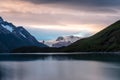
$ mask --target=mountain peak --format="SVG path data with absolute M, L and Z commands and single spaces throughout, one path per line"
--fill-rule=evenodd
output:
M 13 25 L 15 24 L 9 23 L 11 22 L 4 21 L 2 17 L 0 17 L 0 52 L 6 52 L 6 50 L 9 51 L 13 51 L 11 50 L 16 49 L 22 47 L 36 46 L 39 47 L 49 47 L 43 44 L 38 42 L 35 37 L 30 34 L 26 29 L 23 28 L 25 27 L 19 26 L 20 27 Z
M 44 41 L 41 42 L 49 46 L 50 47 L 57 47 L 57 48 L 70 45 L 72 43 L 82 38 L 75 36 L 59 36 L 57 39 L 54 40 Z
M 0 17 L 0 22 L 3 22 L 4 21 L 2 17 Z
M 57 38 L 56 41 L 64 40 L 64 37 L 61 36 Z

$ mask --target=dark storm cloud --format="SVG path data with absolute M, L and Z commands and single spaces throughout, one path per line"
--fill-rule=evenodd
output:
M 55 4 L 54 8 L 55 7 L 58 7 L 64 9 L 65 8 L 74 10 L 83 11 L 90 12 L 90 11 L 95 13 L 96 12 L 102 12 L 107 13 L 105 12 L 110 13 L 117 13 L 120 7 L 120 0 L 22 0 L 25 1 L 30 2 L 34 4 Z
M 52 3 L 62 3 L 65 4 L 63 3 L 68 4 L 75 5 L 82 6 L 80 5 L 87 6 L 119 6 L 120 2 L 120 0 L 23 0 L 26 1 L 31 2 L 37 4 L 47 3 L 45 4 L 49 3 L 47 4 Z

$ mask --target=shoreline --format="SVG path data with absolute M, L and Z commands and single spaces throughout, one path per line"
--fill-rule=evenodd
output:
M 42 53 L 43 54 L 35 53 L 37 54 L 31 53 L 33 54 L 29 53 L 31 54 L 25 53 L 26 54 L 22 53 L 23 54 L 19 53 L 4 53 L 0 54 L 0 61 L 25 61 L 40 60 L 50 60 L 48 59 L 53 60 L 87 60 L 102 61 L 111 61 L 120 62 L 120 54 L 116 53 L 117 54 L 111 53 L 88 53 L 84 54 L 86 53 L 79 54 L 81 53 L 77 53 L 73 54 L 72 52 L 72 54 L 68 53 L 70 54 L 66 53 L 60 54 L 61 53 L 57 54 L 47 53 L 46 54 Z

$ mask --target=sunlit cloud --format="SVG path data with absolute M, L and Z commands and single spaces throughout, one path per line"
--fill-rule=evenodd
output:
M 32 28 L 28 30 L 35 29 L 33 30 L 39 29 L 41 32 L 41 29 L 45 31 L 51 31 L 49 30 L 56 32 L 53 34 L 56 34 L 62 32 L 65 34 L 59 34 L 61 35 L 70 35 L 75 33 L 80 35 L 84 35 L 82 34 L 83 33 L 87 31 L 88 32 L 91 34 L 95 34 L 97 32 L 101 30 L 112 23 L 120 19 L 120 10 L 119 12 L 120 5 L 119 7 L 120 1 L 118 0 L 96 0 L 1 0 L 0 3 L 0 14 L 4 19 L 13 23 L 18 26 L 20 25 L 25 27 L 26 29 L 30 28 Z M 33 35 L 36 34 L 35 31 L 34 31 Z M 65 33 L 67 32 L 68 34 Z M 57 29 L 57 33 L 56 31 Z M 53 35 L 52 33 L 51 35 Z M 82 33 L 81 32 L 82 30 Z M 38 35 L 37 36 L 38 38 Z

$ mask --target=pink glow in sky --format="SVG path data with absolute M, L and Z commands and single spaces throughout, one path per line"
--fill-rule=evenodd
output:
M 107 26 L 120 19 L 120 10 L 119 12 L 120 4 L 119 6 L 120 2 L 119 0 L 0 0 L 0 16 L 1 16 L 6 20 L 11 22 L 14 24 L 19 26 L 19 25 L 23 26 L 31 32 L 38 40 L 45 39 L 51 39 L 56 37 L 60 35 L 70 35 L 83 34 L 87 32 L 91 34 L 93 34 L 101 30 Z M 44 34 L 46 37 L 40 35 Z M 51 31 L 53 32 L 48 34 L 48 32 L 51 32 Z M 46 38 L 48 36 L 51 38 Z

